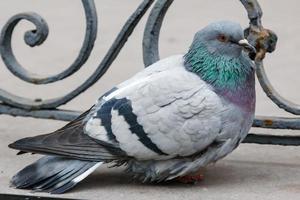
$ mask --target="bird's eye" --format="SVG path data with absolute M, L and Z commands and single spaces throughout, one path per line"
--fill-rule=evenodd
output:
M 218 36 L 217 39 L 221 42 L 227 42 L 228 40 L 228 38 L 224 35 L 222 34 Z

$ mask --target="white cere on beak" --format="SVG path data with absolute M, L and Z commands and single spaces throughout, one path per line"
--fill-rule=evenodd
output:
M 243 39 L 239 41 L 238 44 L 242 46 L 245 45 L 250 45 L 247 39 Z
M 256 54 L 256 49 L 247 41 L 249 40 L 243 39 L 239 41 L 238 44 L 251 53 Z

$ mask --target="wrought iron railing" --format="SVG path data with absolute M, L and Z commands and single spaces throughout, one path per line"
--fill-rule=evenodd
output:
M 98 81 L 107 70 L 118 55 L 124 45 L 145 13 L 155 1 L 147 21 L 145 28 L 143 40 L 143 55 L 144 63 L 146 67 L 159 60 L 158 44 L 160 29 L 165 15 L 173 0 L 144 0 L 128 19 L 117 36 L 115 40 L 95 71 L 83 84 L 61 97 L 50 99 L 31 99 L 15 95 L 0 88 L 0 114 L 6 114 L 14 116 L 22 116 L 69 121 L 74 119 L 82 112 L 70 110 L 63 110 L 58 107 L 67 103 L 82 93 Z M 86 21 L 86 28 L 84 42 L 76 59 L 69 67 L 60 73 L 48 77 L 44 77 L 28 71 L 18 62 L 13 53 L 11 43 L 12 34 L 16 26 L 21 20 L 25 20 L 29 21 L 35 25 L 35 30 L 27 31 L 24 36 L 25 43 L 32 47 L 40 45 L 46 40 L 48 33 L 48 27 L 46 22 L 42 17 L 35 13 L 22 13 L 11 17 L 2 29 L 0 41 L 0 52 L 3 60 L 7 68 L 16 76 L 24 81 L 34 84 L 47 84 L 62 80 L 70 76 L 76 72 L 82 67 L 89 57 L 94 45 L 97 35 L 97 13 L 93 0 L 82 0 L 82 4 L 84 8 Z M 256 48 L 258 53 L 255 59 L 257 77 L 264 91 L 271 100 L 280 108 L 295 115 L 300 115 L 300 105 L 295 104 L 285 99 L 273 88 L 266 75 L 262 61 L 266 52 L 272 53 L 275 49 L 277 40 L 275 33 L 263 27 L 261 22 L 262 12 L 257 0 L 240 0 L 247 12 L 250 23 L 249 28 L 245 30 L 245 34 L 248 39 Z M 263 116 L 256 116 L 254 122 L 253 127 L 267 128 L 272 129 L 287 129 L 300 130 L 300 118 L 267 117 Z M 292 135 L 275 135 L 253 134 L 250 133 L 247 137 L 244 142 L 249 143 L 291 145 L 300 145 L 300 136 Z

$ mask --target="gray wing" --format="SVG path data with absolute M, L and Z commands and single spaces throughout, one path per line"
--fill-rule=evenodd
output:
M 215 94 L 210 87 L 196 75 L 185 70 L 182 62 L 182 57 L 174 57 L 170 59 L 161 61 L 150 67 L 131 79 L 120 85 L 111 93 L 101 98 L 96 105 L 93 111 L 86 120 L 85 133 L 91 137 L 117 146 L 129 156 L 133 157 L 140 160 L 153 159 L 166 159 L 181 156 L 188 156 L 201 151 L 208 147 L 214 140 L 220 132 L 222 127 L 222 122 L 221 115 L 225 109 L 218 95 Z
M 99 161 L 126 160 L 127 156 L 126 153 L 116 146 L 105 142 L 93 139 L 83 132 L 85 123 L 84 119 L 88 114 L 91 110 L 88 110 L 76 119 L 60 129 L 51 133 L 21 139 L 9 145 L 9 147 L 15 149 L 19 150 L 23 153 L 29 152 L 42 154 L 55 155 L 67 157 L 81 160 L 92 161 Z
M 185 70 L 183 63 L 182 56 L 176 56 L 156 63 L 101 97 L 92 109 L 64 127 L 52 133 L 18 140 L 8 146 L 26 152 L 57 155 L 91 161 L 114 160 L 125 160 L 131 157 L 141 160 L 153 159 L 162 160 L 179 156 L 188 156 L 201 151 L 209 146 L 221 131 L 222 123 L 221 114 L 224 110 L 224 106 L 219 98 L 204 81 L 197 76 Z

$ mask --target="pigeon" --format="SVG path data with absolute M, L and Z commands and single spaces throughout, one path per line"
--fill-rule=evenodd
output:
M 100 166 L 104 164 L 109 164 L 113 167 L 123 166 L 124 170 L 134 178 L 143 182 L 157 182 L 174 180 L 186 177 L 196 177 L 199 169 L 217 161 L 232 152 L 246 136 L 252 124 L 255 110 L 255 67 L 248 54 L 255 54 L 255 49 L 245 38 L 241 26 L 237 23 L 229 21 L 218 21 L 210 24 L 195 34 L 193 41 L 187 53 L 173 56 L 160 60 L 139 72 L 131 78 L 113 88 L 100 97 L 92 107 L 77 118 L 60 129 L 52 133 L 21 139 L 8 146 L 23 153 L 30 153 L 43 154 L 42 158 L 18 172 L 11 180 L 11 185 L 16 188 L 60 194 L 71 189 Z

